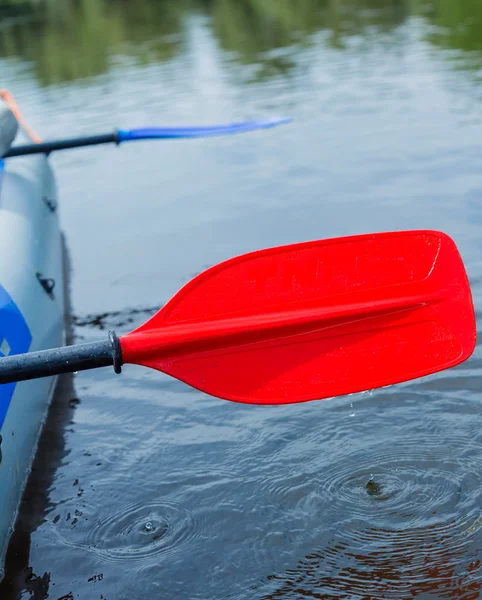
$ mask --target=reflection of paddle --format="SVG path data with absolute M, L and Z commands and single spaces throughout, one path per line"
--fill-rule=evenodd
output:
M 468 281 L 461 259 L 453 241 L 442 233 L 426 231 L 375 234 L 311 242 L 268 249 L 237 257 L 215 266 L 194 278 L 157 313 L 138 329 L 118 339 L 113 333 L 108 340 L 0 359 L 0 383 L 4 383 L 112 365 L 118 373 L 123 363 L 132 363 L 160 370 L 206 393 L 230 400 L 258 404 L 282 404 L 324 398 L 388 385 L 430 374 L 454 366 L 469 357 L 475 347 L 475 318 Z
M 313 552 L 300 560 L 283 574 L 274 574 L 267 577 L 271 591 L 261 596 L 260 600 L 364 598 L 379 600 L 390 598 L 418 598 L 478 600 L 482 589 L 480 578 L 480 562 L 460 541 L 450 538 L 450 530 L 429 526 L 425 528 L 406 530 L 372 529 L 356 531 L 351 539 L 343 524 L 339 527 L 344 533 L 329 542 L 324 549 Z

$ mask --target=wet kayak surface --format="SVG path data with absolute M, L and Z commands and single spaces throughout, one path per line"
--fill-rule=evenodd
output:
M 143 322 L 191 277 L 220 260 L 259 248 L 314 239 L 386 230 L 426 228 L 446 231 L 458 245 L 470 278 L 478 320 L 482 291 L 482 168 L 481 8 L 475 3 L 457 0 L 414 2 L 379 0 L 310 0 L 304 3 L 229 0 L 162 2 L 158 0 L 60 2 L 47 5 L 14 3 L 0 10 L 0 84 L 12 91 L 30 123 L 47 139 L 109 132 L 114 128 L 225 123 L 278 115 L 292 115 L 294 122 L 276 129 L 223 138 L 136 143 L 60 152 L 51 156 L 59 184 L 61 219 L 71 263 L 70 297 L 75 341 L 100 340 L 112 327 L 121 335 Z M 98 599 L 147 598 L 214 599 L 385 598 L 479 598 L 482 593 L 482 507 L 481 354 L 479 345 L 471 359 L 456 369 L 389 388 L 326 401 L 279 407 L 244 406 L 211 398 L 157 372 L 129 366 L 119 378 L 109 369 L 82 373 L 62 380 L 37 457 L 0 590 L 1 598 Z

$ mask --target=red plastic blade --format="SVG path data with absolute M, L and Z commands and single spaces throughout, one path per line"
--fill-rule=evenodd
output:
M 202 273 L 187 284 L 151 319 L 135 331 L 120 338 L 124 361 L 157 369 L 211 395 L 234 401 L 261 404 L 282 404 L 319 399 L 371 389 L 427 375 L 456 365 L 469 357 L 475 348 L 475 318 L 470 289 L 464 266 L 454 242 L 445 234 L 431 230 L 374 234 L 310 242 L 262 250 L 228 260 Z

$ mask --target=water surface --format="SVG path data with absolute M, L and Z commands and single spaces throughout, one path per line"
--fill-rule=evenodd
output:
M 243 0 L 135 0 L 66 0 L 41 3 L 4 2 L 0 9 L 0 83 L 12 91 L 32 124 L 47 138 L 108 131 L 117 126 L 210 124 L 280 114 L 293 116 L 292 125 L 242 136 L 85 149 L 52 155 L 61 195 L 61 218 L 72 262 L 71 298 L 76 340 L 100 339 L 111 326 L 121 334 L 140 324 L 196 273 L 219 261 L 256 248 L 326 237 L 407 228 L 439 228 L 455 238 L 467 267 L 478 312 L 482 296 L 482 178 L 481 163 L 482 115 L 482 4 L 473 0 Z M 129 366 L 119 378 L 110 369 L 80 374 L 62 383 L 24 503 L 1 597 L 70 599 L 177 598 L 181 599 L 418 598 L 479 598 L 482 585 L 482 507 L 481 356 L 480 347 L 465 365 L 429 378 L 347 398 L 282 407 L 242 406 L 208 397 L 158 373 Z M 366 488 L 371 476 L 377 487 Z

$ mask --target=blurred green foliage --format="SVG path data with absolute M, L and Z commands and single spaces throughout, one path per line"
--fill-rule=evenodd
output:
M 167 61 L 180 54 L 189 40 L 189 19 L 199 16 L 208 17 L 206 21 L 219 45 L 235 63 L 260 65 L 259 77 L 264 78 L 289 71 L 294 66 L 294 52 L 290 52 L 291 46 L 312 45 L 315 33 L 323 32 L 325 42 L 336 48 L 343 47 L 348 37 L 354 35 L 369 35 L 374 31 L 391 31 L 411 16 L 422 17 L 427 26 L 426 38 L 438 46 L 479 53 L 482 49 L 482 0 L 123 0 L 0 0 L 0 56 L 19 58 L 29 63 L 40 83 L 46 85 L 79 79 L 106 73 L 119 55 L 143 64 L 158 61 Z
M 482 49 L 482 2 L 478 0 L 432 0 L 428 3 L 421 0 L 413 0 L 414 9 L 423 14 L 432 27 L 427 36 L 430 41 L 447 49 L 458 50 L 471 54 L 478 54 L 477 61 L 480 67 L 480 53 Z
M 180 39 L 175 35 L 182 31 L 182 19 L 188 2 L 164 0 L 109 1 L 105 0 L 51 0 L 23 2 L 19 0 L 7 0 L 9 11 L 4 0 L 0 4 L 0 55 L 4 57 L 19 57 L 31 64 L 39 81 L 45 85 L 83 78 L 107 72 L 115 56 L 127 54 L 142 63 L 168 60 L 179 52 Z

